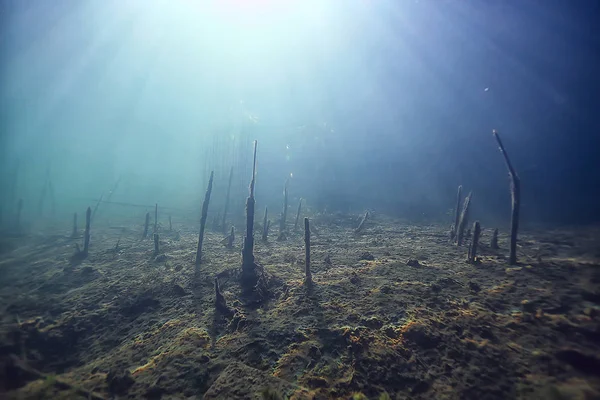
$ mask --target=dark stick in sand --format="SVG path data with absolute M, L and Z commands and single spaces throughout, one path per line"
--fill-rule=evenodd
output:
M 494 229 L 492 237 L 490 243 L 490 247 L 493 249 L 497 249 L 499 248 L 498 243 L 498 228 Z
M 451 239 L 454 240 L 457 234 L 460 216 L 460 206 L 462 194 L 462 185 L 459 185 L 458 188 L 457 192 L 457 196 L 455 212 L 455 220 L 454 225 L 452 229 L 451 235 Z
M 77 223 L 77 213 L 74 213 L 73 218 L 73 230 L 71 236 L 71 238 L 76 238 L 78 234 Z
M 300 198 L 297 210 L 296 219 L 295 217 L 294 231 L 297 231 L 298 227 L 299 219 L 301 211 L 302 199 L 303 198 Z
M 233 248 L 233 246 L 235 239 L 235 231 L 234 226 L 231 226 L 230 233 L 228 237 L 227 238 L 227 248 Z
M 304 219 L 304 227 L 305 235 L 304 239 L 305 243 L 305 258 L 306 256 L 305 265 L 305 284 L 310 286 L 312 283 L 312 277 L 310 269 L 310 233 L 309 220 L 306 216 Z
M 500 150 L 505 160 L 511 181 L 510 191 L 511 189 L 511 223 L 510 246 L 510 250 L 509 263 L 513 265 L 517 263 L 517 257 L 516 253 L 517 247 L 517 238 L 519 223 L 520 201 L 520 179 L 517 175 L 511 163 L 508 155 L 505 150 L 497 130 L 493 130 L 493 134 L 498 144 Z
M 463 207 L 460 216 L 458 228 L 457 233 L 457 246 L 461 246 L 463 242 L 463 239 L 465 235 L 465 230 L 468 222 L 470 205 L 472 196 L 472 192 L 470 192 L 464 200 Z
M 110 204 L 110 201 L 114 193 L 118 187 L 121 179 L 121 176 L 119 176 L 112 188 L 109 192 L 106 200 L 102 202 L 105 203 Z
M 147 237 L 149 225 L 150 219 L 150 214 L 151 213 L 147 212 L 145 217 L 145 221 L 143 234 L 142 238 L 144 239 Z
M 86 256 L 88 255 L 89 246 L 90 238 L 90 233 L 91 217 L 92 211 L 90 207 L 89 206 L 86 212 L 86 223 L 84 237 L 84 244 L 83 255 Z
M 214 171 L 211 172 L 207 189 L 203 203 L 199 236 L 195 265 L 198 266 L 201 264 L 202 252 L 204 234 L 208 212 L 208 208 L 213 185 Z
M 265 207 L 265 212 L 263 221 L 263 225 L 262 240 L 266 242 L 268 239 L 269 221 L 267 220 L 268 214 L 268 209 L 269 208 Z
M 478 245 L 481 229 L 479 221 L 475 221 L 473 225 L 473 236 L 471 244 L 469 248 L 468 259 L 468 263 L 473 263 L 477 262 L 476 257 Z
M 359 224 L 355 231 L 356 233 L 360 233 L 364 227 L 365 224 L 369 216 L 369 212 L 367 211 L 366 211 Z
M 255 201 L 254 194 L 256 166 L 257 141 L 254 141 L 254 151 L 252 177 L 249 189 L 249 195 L 246 201 L 246 235 L 243 240 L 242 259 L 242 284 L 248 288 L 254 287 L 257 280 L 256 271 L 255 272 L 256 266 L 253 251 L 254 240 L 253 235 Z
M 158 213 L 158 205 L 156 202 L 155 207 L 155 215 L 154 226 L 153 233 L 157 233 L 157 229 Z
M 285 233 L 286 231 L 287 210 L 288 206 L 288 191 L 289 179 L 286 179 L 285 185 L 284 188 L 284 195 L 283 208 L 280 223 L 280 227 L 279 240 L 284 240 L 286 237 Z
M 228 186 L 226 196 L 224 209 L 222 219 L 222 226 L 223 232 L 226 232 L 226 220 L 228 212 L 230 200 L 230 195 L 232 183 L 233 173 L 233 167 L 231 167 L 230 170 L 228 182 Z

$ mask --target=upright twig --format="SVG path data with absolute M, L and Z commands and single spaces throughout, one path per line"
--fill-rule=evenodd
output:
M 230 233 L 228 237 L 227 238 L 227 248 L 233 248 L 233 246 L 235 239 L 235 231 L 234 226 L 231 226 Z
M 149 226 L 150 220 L 150 214 L 151 213 L 147 212 L 145 218 L 144 230 L 143 233 L 142 238 L 144 239 L 147 237 L 148 233 Z
M 198 266 L 201 264 L 202 254 L 202 250 L 204 234 L 208 212 L 208 208 L 213 185 L 214 171 L 211 171 L 210 177 L 207 190 L 205 196 L 202 207 L 202 211 L 199 236 L 197 251 L 196 256 L 196 261 L 195 265 Z
M 481 229 L 479 221 L 475 221 L 473 225 L 473 237 L 471 243 L 469 247 L 468 258 L 468 262 L 471 263 L 475 263 L 477 262 L 477 258 L 476 258 L 479 239 L 481 231 Z
M 158 223 L 158 205 L 156 202 L 155 207 L 155 215 L 154 224 L 153 233 L 157 233 L 158 226 L 157 221 Z
M 258 278 L 255 271 L 256 267 L 253 251 L 254 239 L 253 234 L 255 201 L 254 194 L 256 167 L 257 141 L 255 139 L 254 144 L 254 150 L 252 176 L 249 189 L 249 195 L 246 201 L 246 235 L 243 240 L 242 257 L 242 282 L 246 289 L 252 288 L 256 283 Z
M 93 213 L 91 218 L 94 219 L 98 209 L 103 199 L 104 193 L 102 193 L 96 204 L 94 208 Z
M 365 224 L 369 216 L 369 213 L 370 212 L 366 211 L 361 220 L 358 226 L 355 230 L 355 233 L 360 233 L 364 227 Z
M 90 207 L 88 207 L 86 213 L 86 223 L 84 237 L 84 244 L 83 255 L 86 256 L 88 255 L 89 251 L 90 236 L 91 220 L 92 211 Z
M 112 188 L 109 192 L 107 197 L 106 201 L 102 202 L 105 203 L 110 204 L 111 199 L 113 195 L 118 187 L 121 179 L 121 176 L 119 176 Z M 92 219 L 94 219 L 94 214 L 93 217 Z
M 269 226 L 270 220 L 269 222 L 267 218 L 268 216 L 268 209 L 269 208 L 265 207 L 265 211 L 264 215 L 263 224 L 262 239 L 265 243 L 268 239 L 268 234 Z
M 154 233 L 153 235 L 154 243 L 154 254 L 157 255 L 158 255 L 160 251 L 159 250 L 159 235 L 158 233 Z
M 460 216 L 460 207 L 462 195 L 462 185 L 458 185 L 457 195 L 454 219 L 455 219 L 454 224 L 451 231 L 451 240 L 454 240 L 456 236 L 458 228 Z
M 494 229 L 490 243 L 490 247 L 493 249 L 499 249 L 498 242 L 498 228 Z
M 463 207 L 460 216 L 458 228 L 457 233 L 457 239 L 456 241 L 458 246 L 461 246 L 463 242 L 466 227 L 468 223 L 469 213 L 471 200 L 472 196 L 472 192 L 470 192 L 464 200 Z
M 305 216 L 304 221 L 304 226 L 305 256 L 305 285 L 312 285 L 312 277 L 310 269 L 310 235 L 309 218 Z
M 302 198 L 300 198 L 297 210 L 297 212 L 294 225 L 294 231 L 296 232 L 298 228 L 299 219 L 301 211 L 302 202 Z
M 225 202 L 221 225 L 224 233 L 226 232 L 226 220 L 228 212 L 230 200 L 230 196 L 232 183 L 233 175 L 233 165 L 230 169 L 229 177 L 228 182 L 228 187 L 227 189 Z
M 77 213 L 74 213 L 73 218 L 73 229 L 72 231 L 71 238 L 75 238 L 78 236 L 77 221 Z
M 279 239 L 283 241 L 286 237 L 286 222 L 287 218 L 288 200 L 288 191 L 289 179 L 287 179 L 286 178 L 283 195 L 284 193 L 283 207 L 280 222 L 280 226 Z
M 517 249 L 517 239 L 519 224 L 520 202 L 520 179 L 517 175 L 511 163 L 508 155 L 504 147 L 497 131 L 493 129 L 493 134 L 498 144 L 500 151 L 504 157 L 511 181 L 510 189 L 511 191 L 511 224 L 510 247 L 509 263 L 513 265 L 517 263 L 517 257 L 516 253 Z

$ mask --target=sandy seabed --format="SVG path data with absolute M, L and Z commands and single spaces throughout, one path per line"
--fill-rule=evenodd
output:
M 304 285 L 304 233 L 291 230 L 286 241 L 277 241 L 274 231 L 266 244 L 256 235 L 255 256 L 270 277 L 270 298 L 258 306 L 244 301 L 239 284 L 241 233 L 232 250 L 225 247 L 222 234 L 206 231 L 204 261 L 197 271 L 194 265 L 197 236 L 195 224 L 175 224 L 172 232 L 160 226 L 160 254 L 156 257 L 152 238 L 141 240 L 142 229 L 136 224 L 94 226 L 88 258 L 73 261 L 75 244 L 83 241 L 60 229 L 0 238 L 0 397 L 11 399 L 439 399 L 600 399 L 600 229 L 586 228 L 523 232 L 519 238 L 519 265 L 508 265 L 508 237 L 501 232 L 498 251 L 488 247 L 492 229 L 483 229 L 478 264 L 466 263 L 467 248 L 449 244 L 448 226 L 413 225 L 382 216 L 371 219 L 362 233 L 355 234 L 356 217 L 341 215 L 316 215 L 312 219 L 312 287 Z M 215 276 L 232 314 L 215 311 Z

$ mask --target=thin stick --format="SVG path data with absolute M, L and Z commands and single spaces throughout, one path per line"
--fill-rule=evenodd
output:
M 232 183 L 233 175 L 233 165 L 230 169 L 229 177 L 228 182 L 228 188 L 227 190 L 225 203 L 223 215 L 222 220 L 222 227 L 224 234 L 226 231 L 226 220 L 228 212 L 230 200 L 230 195 Z
M 235 231 L 234 226 L 231 226 L 230 233 L 228 237 L 227 238 L 227 248 L 233 248 L 233 246 L 235 239 Z
M 249 192 L 249 196 L 246 201 L 246 235 L 243 240 L 242 257 L 242 280 L 245 285 L 255 286 L 254 285 L 256 281 L 255 268 L 253 249 L 254 239 L 253 235 L 255 202 L 254 193 L 256 165 L 257 141 L 255 139 L 254 144 L 254 148 L 253 169 Z
M 268 240 L 268 236 L 269 222 L 267 218 L 268 216 L 268 209 L 269 208 L 265 207 L 265 212 L 263 222 L 263 226 L 262 239 L 263 241 L 267 241 Z
M 462 246 L 465 230 L 468 222 L 470 206 L 472 196 L 472 192 L 470 192 L 464 200 L 462 211 L 460 216 L 457 234 L 457 241 L 456 239 L 457 246 Z
M 77 223 L 77 213 L 74 213 L 73 218 L 73 229 L 71 237 L 74 238 L 76 238 L 78 234 Z
M 490 247 L 493 249 L 497 249 L 499 248 L 498 243 L 498 230 L 499 229 L 495 228 L 490 242 Z
M 511 225 L 510 248 L 509 263 L 513 265 L 517 263 L 517 258 L 516 254 L 517 246 L 517 238 L 519 225 L 520 203 L 520 180 L 515 171 L 505 150 L 497 130 L 493 130 L 493 134 L 498 144 L 500 150 L 505 160 L 511 180 L 511 184 L 510 188 L 511 192 Z
M 477 259 L 476 258 L 479 239 L 481 231 L 481 229 L 479 221 L 475 221 L 473 225 L 473 236 L 471 244 L 469 249 L 468 260 L 469 263 L 476 263 Z
M 145 221 L 143 234 L 142 238 L 144 239 L 147 237 L 149 225 L 150 219 L 150 214 L 151 213 L 147 212 L 145 217 Z
M 105 202 L 104 200 L 103 203 L 110 203 L 111 198 L 118 187 L 121 179 L 121 177 L 120 175 L 110 191 Z
M 100 204 L 102 201 L 104 194 L 105 193 L 102 193 L 96 204 L 92 215 L 92 218 L 93 220 L 95 216 Z
M 158 213 L 158 205 L 156 202 L 155 207 L 155 213 L 154 228 L 153 233 L 157 233 L 157 229 Z
M 255 139 L 254 144 L 254 148 L 253 163 L 252 178 L 250 186 L 250 197 L 254 198 L 255 177 L 256 175 L 256 164 L 257 146 L 257 142 Z
M 362 230 L 369 216 L 369 212 L 367 211 L 366 211 L 359 224 L 355 231 L 355 233 L 360 233 Z
M 88 254 L 90 238 L 91 218 L 92 211 L 90 207 L 89 206 L 86 212 L 86 224 L 84 238 L 84 246 L 83 253 L 86 257 Z
M 297 231 L 300 214 L 301 212 L 302 198 L 300 198 L 297 210 L 296 219 L 295 217 L 294 231 Z
M 305 235 L 304 239 L 305 243 L 305 259 L 306 257 L 305 264 L 305 283 L 308 285 L 312 284 L 312 277 L 310 269 L 310 235 L 309 218 L 305 216 L 304 221 L 304 225 Z
M 197 250 L 196 257 L 196 261 L 195 265 L 198 266 L 201 264 L 203 242 L 204 234 L 208 212 L 208 208 L 213 185 L 214 171 L 211 171 L 210 177 L 207 190 L 205 196 L 202 207 L 202 211 L 200 228 L 198 245 Z
M 283 206 L 282 215 L 280 223 L 280 235 L 284 233 L 286 230 L 287 209 L 288 207 L 288 191 L 289 179 L 286 179 L 285 185 L 284 188 L 284 199 Z
M 457 192 L 457 196 L 455 212 L 455 221 L 451 235 L 453 240 L 456 236 L 457 232 L 459 223 L 460 215 L 460 206 L 462 194 L 462 185 L 459 185 L 458 188 Z

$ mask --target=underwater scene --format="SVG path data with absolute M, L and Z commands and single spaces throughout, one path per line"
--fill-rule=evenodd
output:
M 0 399 L 159 399 L 288 400 L 497 399 L 600 400 L 600 118 L 600 33 L 600 3 L 592 1 L 489 0 L 3 0 L 0 11 Z

